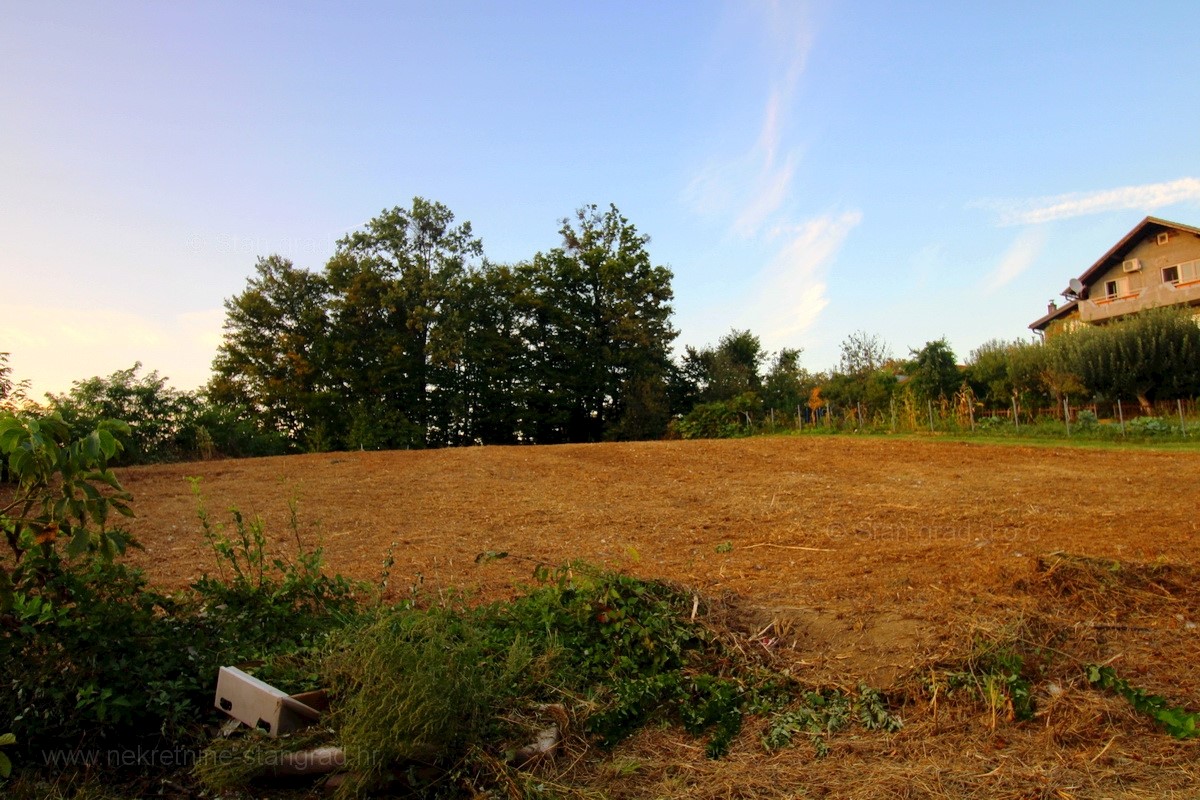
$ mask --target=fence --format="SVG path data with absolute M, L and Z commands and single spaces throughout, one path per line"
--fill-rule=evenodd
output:
M 1005 432 L 1035 427 L 1048 434 L 1056 424 L 1058 432 L 1071 435 L 1098 423 L 1125 436 L 1127 424 L 1141 417 L 1162 419 L 1164 431 L 1167 426 L 1184 435 L 1200 434 L 1200 405 L 1196 398 L 1153 402 L 1148 412 L 1136 402 L 1118 401 L 1017 408 L 1017 421 L 1013 422 L 1014 409 L 985 409 L 969 395 L 951 400 L 913 402 L 911 398 L 892 401 L 887 409 L 869 409 L 860 404 L 841 406 L 830 403 L 814 408 L 801 406 L 789 411 L 738 412 L 738 422 L 746 433 L 768 433 L 784 431 L 910 433 L 919 432 L 964 433 L 980 431 Z M 1081 412 L 1090 412 L 1091 418 L 1081 418 Z

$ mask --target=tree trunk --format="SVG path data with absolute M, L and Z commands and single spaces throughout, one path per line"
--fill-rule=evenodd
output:
M 1144 391 L 1139 390 L 1136 395 L 1139 405 L 1142 414 L 1146 416 L 1154 416 L 1154 411 L 1153 407 Z

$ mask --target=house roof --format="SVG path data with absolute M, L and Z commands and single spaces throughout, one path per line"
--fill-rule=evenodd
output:
M 1200 236 L 1200 228 L 1153 217 L 1147 216 L 1090 267 L 1079 276 L 1079 280 L 1088 288 L 1092 278 L 1106 270 L 1109 265 L 1115 261 L 1123 260 L 1124 255 L 1148 235 L 1155 234 L 1167 229 L 1176 230 Z M 1065 295 L 1070 293 L 1069 288 L 1063 291 Z
M 1040 318 L 1028 326 L 1030 329 L 1038 331 L 1043 330 L 1052 322 L 1068 315 L 1078 304 L 1078 300 L 1070 300 L 1069 302 Z

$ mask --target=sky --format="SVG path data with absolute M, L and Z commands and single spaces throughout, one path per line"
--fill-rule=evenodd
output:
M 489 261 L 513 263 L 556 246 L 559 221 L 584 204 L 615 205 L 650 241 L 651 258 L 674 271 L 676 346 L 713 344 L 731 329 L 751 329 L 768 349 L 803 348 L 802 365 L 816 372 L 836 365 L 842 340 L 860 329 L 883 338 L 897 357 L 944 336 L 963 362 L 986 340 L 1025 338 L 1048 302 L 1147 215 L 1200 225 L 1200 81 L 1196 81 L 1200 2 L 1174 2 L 775 2 L 692 0 L 572 2 L 42 2 L 0 1 L 0 349 L 37 396 L 141 363 L 183 390 L 203 385 L 221 335 L 225 300 L 243 291 L 258 257 L 276 253 L 320 271 L 340 237 L 382 211 L 420 196 L 444 203 L 481 238 Z

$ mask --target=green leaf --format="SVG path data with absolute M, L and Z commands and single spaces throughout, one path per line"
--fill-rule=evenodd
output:
M 67 548 L 67 555 L 71 558 L 75 558 L 87 552 L 90 542 L 90 537 L 86 529 L 81 528 L 77 530 Z
M 0 778 L 8 779 L 11 776 L 12 766 L 10 759 L 4 753 L 0 752 Z
M 97 437 L 98 443 L 106 458 L 112 458 L 116 453 L 119 445 L 116 439 L 108 430 L 102 428 L 94 432 Z M 126 432 L 128 430 L 126 425 Z
M 10 452 L 18 446 L 22 437 L 23 429 L 18 424 L 4 424 L 14 422 L 16 420 L 0 418 L 0 451 L 6 452 Z
M 101 453 L 101 441 L 99 431 L 93 431 L 82 442 L 84 455 L 85 454 L 91 463 L 99 460 Z
M 11 733 L 0 734 L 0 747 L 16 744 L 16 735 L 10 732 Z

